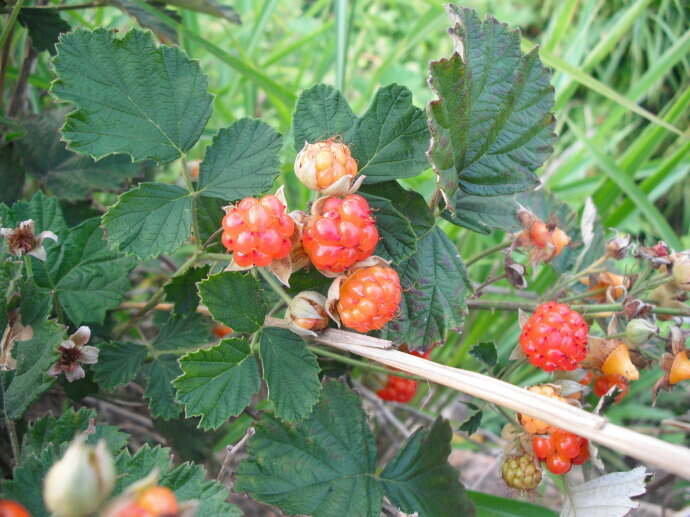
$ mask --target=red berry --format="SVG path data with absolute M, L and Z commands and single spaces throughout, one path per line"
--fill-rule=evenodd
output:
M 573 370 L 587 356 L 588 325 L 582 316 L 567 305 L 554 302 L 548 302 L 538 306 L 523 328 L 519 340 L 522 350 L 532 364 L 546 371 L 561 370 Z
M 589 459 L 590 455 L 589 448 L 589 444 L 588 440 L 583 439 L 581 448 L 579 453 L 576 457 L 572 459 L 572 463 L 576 465 L 581 465 Z
M 117 509 L 112 517 L 152 517 L 152 515 L 135 502 L 133 501 L 128 503 L 123 506 L 117 508 Z
M 291 238 L 295 230 L 295 224 L 286 212 L 286 207 L 278 198 L 272 195 L 265 195 L 261 199 L 251 198 L 245 198 L 236 205 L 226 207 L 226 214 L 222 220 L 223 233 L 221 241 L 228 250 L 233 253 L 233 258 L 236 264 L 243 267 L 252 266 L 267 266 L 276 259 L 282 259 L 289 255 L 292 247 Z
M 25 507 L 18 503 L 14 501 L 8 500 L 0 500 L 0 517 L 31 517 L 31 515 Z
M 582 443 L 586 440 L 572 433 L 566 431 L 562 429 L 559 429 L 551 434 L 551 440 L 556 450 L 557 454 L 565 458 L 572 459 L 578 456 L 581 453 Z
M 380 329 L 389 321 L 394 318 L 398 310 L 401 298 L 401 288 L 397 272 L 393 268 L 382 266 L 374 266 L 358 269 L 348 276 L 343 282 L 340 289 L 340 297 L 337 304 L 337 310 L 343 325 L 362 333 Z
M 571 460 L 562 456 L 558 454 L 553 454 L 547 458 L 546 463 L 547 467 L 553 474 L 560 475 L 567 473 L 571 469 L 572 465 Z
M 179 511 L 179 507 L 174 492 L 166 487 L 158 486 L 154 486 L 147 489 L 137 497 L 137 502 L 139 506 L 150 514 L 156 517 L 162 517 L 166 516 L 177 515 Z
M 379 236 L 369 205 L 365 198 L 356 194 L 341 197 L 330 197 L 322 199 L 319 204 L 318 213 L 310 216 L 305 226 L 302 239 L 303 247 L 312 262 L 317 269 L 334 273 L 342 272 L 354 264 L 371 256 L 377 244 Z
M 594 385 L 594 393 L 599 397 L 603 396 L 615 385 L 620 389 L 620 393 L 615 398 L 615 402 L 617 403 L 621 401 L 628 391 L 628 384 L 626 379 L 622 375 L 610 374 L 604 375 L 597 378 Z
M 549 436 L 534 436 L 532 443 L 534 452 L 537 458 L 541 460 L 545 460 L 554 453 L 554 448 L 551 440 Z
M 233 332 L 233 329 L 225 325 L 219 324 L 215 326 L 214 325 L 213 331 L 214 335 L 219 338 L 222 338 Z

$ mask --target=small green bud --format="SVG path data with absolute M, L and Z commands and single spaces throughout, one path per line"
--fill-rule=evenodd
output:
M 653 335 L 655 335 L 659 329 L 646 320 L 642 319 L 633 319 L 627 324 L 625 332 L 626 338 L 630 344 L 639 345 L 646 343 Z

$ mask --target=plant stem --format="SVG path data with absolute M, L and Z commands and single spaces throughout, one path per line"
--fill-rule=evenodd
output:
M 308 346 L 309 350 L 318 355 L 324 356 L 355 367 L 359 367 L 367 370 L 414 380 L 424 380 L 424 379 L 414 375 L 407 374 L 403 372 L 396 371 L 379 366 L 368 362 L 355 359 L 336 353 L 330 351 L 320 347 L 312 346 Z
M 17 435 L 16 428 L 13 420 L 10 419 L 5 408 L 3 408 L 4 418 L 4 422 L 9 438 L 15 465 L 19 463 L 20 454 L 20 450 Z M 0 391 L 3 401 L 5 398 L 5 391 L 4 382 L 0 376 Z
M 232 260 L 232 255 L 228 254 L 218 253 L 202 253 L 198 256 L 202 260 L 220 261 L 229 262 Z
M 262 267 L 256 268 L 264 279 L 275 292 L 281 297 L 284 302 L 289 306 L 292 301 L 292 299 L 278 282 L 275 278 L 271 272 Z
M 0 48 L 3 48 L 8 39 L 8 38 L 12 31 L 20 11 L 23 5 L 25 0 L 17 0 L 13 7 L 6 25 L 5 26 L 1 35 L 0 36 Z
M 195 237 L 197 246 L 201 246 L 202 245 L 198 219 L 198 193 L 195 188 L 194 183 L 192 180 L 187 161 L 184 155 L 181 158 L 182 172 L 186 185 L 192 197 L 192 224 L 193 236 Z
M 468 267 L 477 262 L 483 258 L 496 252 L 504 249 L 508 247 L 512 244 L 512 240 L 507 240 L 497 245 L 487 249 L 481 252 L 473 257 L 469 259 L 465 262 L 465 266 Z
M 31 256 L 28 255 L 24 255 L 23 260 L 24 260 L 24 264 L 28 280 L 33 278 L 33 269 L 32 267 Z

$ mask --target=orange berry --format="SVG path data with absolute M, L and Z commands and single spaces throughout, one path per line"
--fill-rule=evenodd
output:
M 296 157 L 294 169 L 297 176 L 308 188 L 329 194 L 342 194 L 348 192 L 352 183 L 352 179 L 357 173 L 357 163 L 351 155 L 349 147 L 345 144 L 332 139 L 311 144 L 307 143 Z M 350 181 L 342 180 L 346 176 Z
M 397 272 L 393 268 L 382 266 L 373 266 L 358 269 L 348 276 L 342 283 L 337 308 L 342 324 L 359 332 L 367 332 L 380 329 L 395 316 L 398 310 L 401 298 L 401 287 Z
M 615 401 L 617 403 L 621 401 L 624 396 L 628 393 L 628 384 L 626 378 L 620 375 L 612 374 L 599 376 L 596 380 L 594 386 L 594 393 L 599 397 L 604 396 L 615 385 L 620 389 L 620 393 L 616 396 Z
M 8 500 L 0 500 L 0 517 L 31 517 L 31 515 L 26 508 L 19 503 L 14 501 Z
M 174 492 L 166 487 L 158 486 L 154 486 L 144 490 L 137 498 L 136 502 L 142 509 L 156 517 L 164 517 L 177 515 L 179 508 Z
M 518 414 L 518 421 L 527 433 L 540 435 L 550 433 L 556 430 L 557 427 L 535 418 L 524 414 Z M 567 399 L 559 395 L 554 387 L 547 385 L 536 385 L 528 388 L 528 391 L 544 396 L 562 401 L 568 403 Z
M 213 331 L 214 335 L 219 338 L 223 338 L 229 334 L 233 333 L 233 329 L 232 328 L 225 325 L 219 324 L 214 326 Z

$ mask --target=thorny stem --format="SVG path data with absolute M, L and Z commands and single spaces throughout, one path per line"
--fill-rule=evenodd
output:
M 497 245 L 487 249 L 481 252 L 473 257 L 469 259 L 465 262 L 465 266 L 468 267 L 477 262 L 483 258 L 496 252 L 504 249 L 511 245 L 513 241 L 511 240 L 507 240 Z
M 318 355 L 330 358 L 349 365 L 384 374 L 392 375 L 408 379 L 419 381 L 423 381 L 425 379 L 412 375 L 382 367 L 372 363 L 355 359 L 336 353 L 332 352 L 321 347 L 312 346 L 308 346 L 309 350 Z

